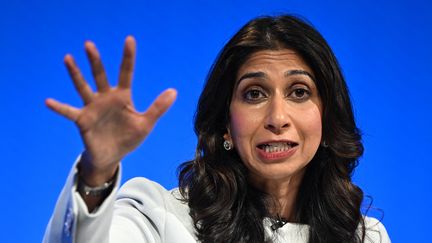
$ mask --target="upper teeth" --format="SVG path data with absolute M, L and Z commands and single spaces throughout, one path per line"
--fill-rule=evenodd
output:
M 285 151 L 291 148 L 292 146 L 292 144 L 284 142 L 285 143 L 273 143 L 263 144 L 262 147 L 264 151 L 268 153 L 275 152 Z

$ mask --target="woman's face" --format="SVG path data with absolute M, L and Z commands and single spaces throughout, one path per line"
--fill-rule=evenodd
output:
M 225 137 L 233 142 L 234 146 L 250 173 L 250 180 L 284 180 L 304 171 L 305 166 L 312 160 L 321 142 L 322 130 L 321 118 L 322 114 L 322 105 L 313 77 L 312 71 L 302 58 L 293 51 L 288 49 L 273 51 L 268 50 L 256 52 L 240 67 L 236 79 L 236 83 L 230 107 L 230 122 L 228 132 Z

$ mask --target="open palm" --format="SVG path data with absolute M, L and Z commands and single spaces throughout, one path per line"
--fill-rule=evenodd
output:
M 131 97 L 131 84 L 134 66 L 136 49 L 136 43 L 133 37 L 128 36 L 125 41 L 123 57 L 119 77 L 118 86 L 110 88 L 98 51 L 92 42 L 86 42 L 85 47 L 97 88 L 97 92 L 93 92 L 81 73 L 71 55 L 66 55 L 64 61 L 76 89 L 84 103 L 84 107 L 80 109 L 51 99 L 46 99 L 46 105 L 57 113 L 75 122 L 79 129 L 86 149 L 82 160 L 83 168 L 87 173 L 104 177 L 109 177 L 116 169 L 120 160 L 139 145 L 151 131 L 159 117 L 171 106 L 175 99 L 177 92 L 173 89 L 168 89 L 161 93 L 145 112 L 141 113 L 135 110 Z

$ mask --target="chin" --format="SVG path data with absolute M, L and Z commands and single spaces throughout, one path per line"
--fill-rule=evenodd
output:
M 253 169 L 249 168 L 250 174 L 250 179 L 259 181 L 263 180 L 267 180 L 269 181 L 273 180 L 277 181 L 290 180 L 294 177 L 298 178 L 302 178 L 304 174 L 307 163 L 303 166 L 296 166 L 294 169 L 292 165 L 276 164 L 267 164 L 259 167 L 266 167 L 264 168 L 255 168 Z

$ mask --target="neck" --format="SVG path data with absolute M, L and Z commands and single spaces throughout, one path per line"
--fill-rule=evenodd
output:
M 299 187 L 301 183 L 304 173 L 304 171 L 301 172 L 286 178 L 280 179 L 272 179 L 260 177 L 251 178 L 253 185 L 260 190 L 270 195 L 271 200 L 269 206 L 269 212 L 272 218 L 281 218 L 290 222 L 295 222 L 295 205 L 297 197 Z

